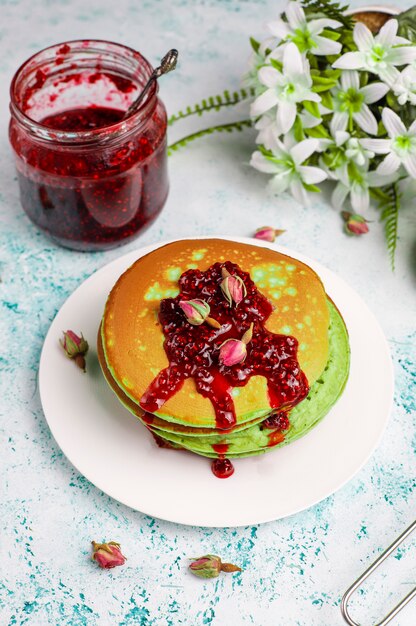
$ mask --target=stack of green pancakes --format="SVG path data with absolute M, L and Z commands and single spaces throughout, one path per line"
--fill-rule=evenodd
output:
M 350 356 L 348 334 L 340 313 L 327 295 L 317 274 L 305 264 L 268 248 L 216 239 L 179 241 L 162 247 L 136 261 L 118 280 L 108 297 L 98 337 L 99 360 L 107 381 L 125 407 L 135 415 L 154 436 L 159 445 L 186 450 L 210 458 L 236 458 L 255 455 L 291 442 L 308 433 L 328 412 L 342 393 L 348 377 Z M 223 365 L 220 355 L 221 346 L 231 339 L 240 339 L 252 327 L 246 359 L 234 365 Z M 217 326 L 191 324 L 178 304 L 197 299 L 208 305 Z M 244 283 L 245 297 L 240 303 L 224 300 L 221 284 L 224 269 Z

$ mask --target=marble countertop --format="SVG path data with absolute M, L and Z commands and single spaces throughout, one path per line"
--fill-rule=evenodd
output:
M 211 94 L 237 89 L 249 55 L 248 36 L 264 36 L 266 23 L 284 7 L 282 0 L 119 0 L 115 3 L 108 0 L 37 0 L 0 0 L 0 74 L 4 88 L 0 92 L 0 392 L 1 396 L 0 569 L 0 624 L 55 625 L 231 626 L 341 626 L 340 600 L 345 589 L 416 516 L 415 359 L 416 215 L 412 206 L 401 211 L 396 271 L 391 271 L 376 211 L 371 211 L 371 233 L 359 239 L 343 235 L 340 217 L 320 196 L 306 210 L 285 195 L 277 198 L 267 194 L 264 176 L 247 166 L 253 145 L 253 131 L 212 135 L 197 141 L 169 157 L 171 191 L 163 213 L 144 235 L 124 248 L 103 253 L 78 253 L 59 248 L 38 232 L 20 208 L 17 183 L 7 137 L 9 83 L 17 67 L 35 51 L 58 41 L 91 37 L 114 40 L 138 48 L 153 62 L 170 47 L 178 47 L 182 59 L 176 72 L 163 80 L 160 91 L 170 113 Z M 396 379 L 394 410 L 380 446 L 362 470 L 343 488 L 319 504 L 287 519 L 238 529 L 207 529 L 164 522 L 123 506 L 97 489 L 73 468 L 54 441 L 44 419 L 37 390 L 37 373 L 41 346 L 51 321 L 69 294 L 92 272 L 128 250 L 174 237 L 217 234 L 249 236 L 264 223 L 287 230 L 280 243 L 320 261 L 348 281 L 363 298 L 381 323 L 392 350 Z M 354 615 L 364 624 L 373 623 L 416 584 L 415 545 L 410 539 L 358 595 L 353 605 Z M 241 565 L 245 572 L 212 580 L 198 580 L 186 571 L 188 556 L 212 552 Z M 128 559 L 126 566 L 109 571 L 101 570 L 89 559 L 91 539 L 119 541 Z M 179 122 L 172 128 L 171 141 L 209 123 L 247 114 L 243 106 L 227 114 L 217 113 L 211 118 Z M 416 623 L 416 601 L 391 623 L 407 626 Z M 345 446 L 353 446 L 360 432 L 352 432 Z

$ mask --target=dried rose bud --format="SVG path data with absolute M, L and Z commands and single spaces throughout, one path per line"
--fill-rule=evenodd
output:
M 209 304 L 203 300 L 197 299 L 186 301 L 180 301 L 179 305 L 183 311 L 189 323 L 193 325 L 200 325 L 206 322 L 212 327 L 217 329 L 221 328 L 221 324 L 209 316 L 210 308 Z
M 193 325 L 199 325 L 203 324 L 209 315 L 210 311 L 210 307 L 209 304 L 202 300 L 198 299 L 186 301 L 180 301 L 179 304 L 186 317 L 188 322 Z
M 213 555 L 206 555 L 198 558 L 189 565 L 189 568 L 193 574 L 199 577 L 204 578 L 211 578 L 218 577 L 221 570 L 221 560 L 219 556 Z
M 358 214 L 353 214 L 344 210 L 341 214 L 345 222 L 344 229 L 347 234 L 351 236 L 358 236 L 369 232 L 368 221 L 362 216 Z
M 232 306 L 234 302 L 237 306 L 243 299 L 246 296 L 247 292 L 245 285 L 242 279 L 238 276 L 234 275 L 230 275 L 228 271 L 224 268 L 222 268 L 222 275 L 223 279 L 220 285 L 222 292 L 230 306 Z
M 201 557 L 200 557 L 191 563 L 189 567 L 192 573 L 197 576 L 203 578 L 213 578 L 218 577 L 221 571 L 230 572 L 243 571 L 239 567 L 230 563 L 222 563 L 221 558 L 215 555 L 206 555 Z
M 108 569 L 125 564 L 126 558 L 121 552 L 119 543 L 111 541 L 107 543 L 99 544 L 94 541 L 92 541 L 93 550 L 92 559 L 96 561 L 101 568 Z
M 219 361 L 226 366 L 232 366 L 240 363 L 244 361 L 247 355 L 247 344 L 251 341 L 253 332 L 253 323 L 251 323 L 250 327 L 244 334 L 241 340 L 235 339 L 229 339 L 223 342 L 220 347 Z
M 265 226 L 256 230 L 254 237 L 261 240 L 269 242 L 274 242 L 277 237 L 283 234 L 286 230 L 276 229 L 269 226 Z
M 63 339 L 60 339 L 60 343 L 68 358 L 74 359 L 75 363 L 85 372 L 86 368 L 85 356 L 89 348 L 88 342 L 83 337 L 82 332 L 80 337 L 70 330 L 68 330 L 63 332 Z

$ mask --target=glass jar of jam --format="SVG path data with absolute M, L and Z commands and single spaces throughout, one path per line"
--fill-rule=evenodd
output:
M 168 191 L 166 135 L 167 119 L 164 105 L 157 96 L 158 88 L 154 82 L 138 111 L 124 120 L 124 114 L 143 88 L 154 69 L 141 54 L 120 44 L 94 40 L 80 40 L 52 46 L 34 55 L 19 68 L 11 84 L 11 118 L 9 134 L 15 157 L 22 205 L 29 218 L 46 234 L 61 245 L 78 250 L 101 250 L 111 248 L 131 240 L 155 219 L 163 207 Z

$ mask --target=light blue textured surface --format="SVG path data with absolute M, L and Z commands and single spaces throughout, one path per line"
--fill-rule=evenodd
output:
M 54 1 L 0 0 L 0 221 L 0 334 L 1 452 L 0 624 L 56 625 L 229 626 L 335 626 L 343 623 L 338 608 L 343 591 L 392 539 L 412 521 L 416 510 L 415 357 L 416 215 L 413 206 L 402 212 L 396 274 L 391 273 L 375 211 L 370 235 L 354 240 L 342 235 L 340 217 L 320 197 L 306 210 L 287 197 L 274 199 L 265 192 L 265 177 L 247 166 L 253 139 L 251 132 L 206 137 L 170 158 L 171 193 L 163 214 L 145 235 L 125 248 L 101 254 L 80 254 L 55 247 L 36 230 L 21 210 L 7 132 L 8 85 L 19 64 L 38 49 L 62 40 L 91 37 L 120 41 L 139 49 L 153 62 L 172 46 L 179 48 L 182 60 L 176 72 L 163 80 L 162 95 L 171 113 L 203 97 L 237 87 L 249 53 L 248 35 L 263 37 L 265 25 L 284 5 L 270 0 L 116 0 L 66 0 Z M 44 420 L 37 391 L 37 371 L 42 341 L 56 312 L 74 288 L 94 270 L 128 250 L 162 239 L 197 234 L 249 235 L 264 223 L 288 230 L 280 242 L 319 260 L 352 284 L 376 314 L 391 344 L 397 379 L 394 411 L 382 443 L 364 469 L 345 488 L 316 506 L 291 518 L 259 526 L 222 530 L 185 527 L 156 520 L 121 505 L 104 495 L 75 471 L 57 447 Z M 416 583 L 415 544 L 409 541 L 353 602 L 354 615 L 364 624 L 371 624 Z M 204 582 L 187 573 L 187 557 L 213 552 L 242 566 L 245 572 Z M 126 566 L 110 571 L 99 570 L 89 559 L 91 539 L 120 541 L 128 560 Z M 208 121 L 179 122 L 172 131 L 171 140 Z M 408 626 L 416 623 L 416 602 L 393 623 Z M 223 120 L 235 117 L 236 110 L 215 118 Z M 353 446 L 358 433 L 352 432 L 346 447 Z M 69 389 L 67 401 L 76 403 Z

